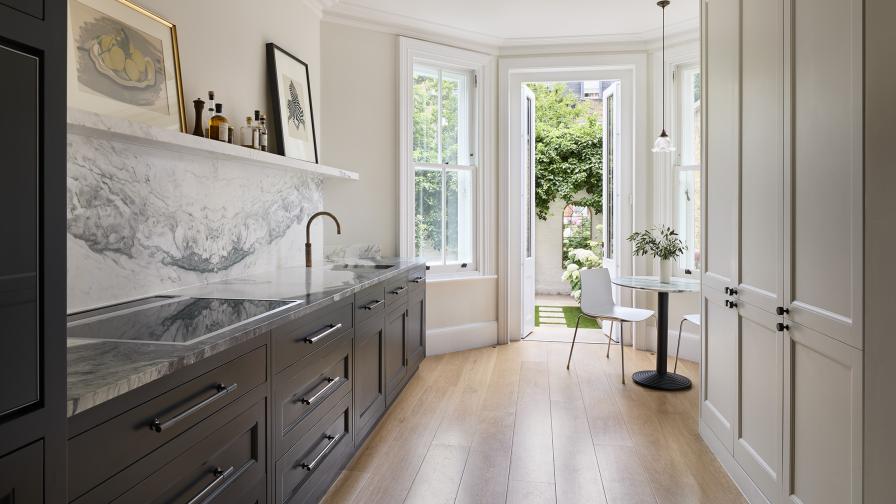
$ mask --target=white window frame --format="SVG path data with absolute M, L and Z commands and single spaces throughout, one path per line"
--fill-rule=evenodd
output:
M 399 144 L 400 171 L 399 178 L 399 251 L 402 256 L 415 257 L 415 171 L 417 167 L 447 170 L 469 170 L 472 174 L 473 205 L 472 256 L 464 268 L 461 262 L 429 266 L 430 274 L 436 276 L 460 276 L 490 274 L 494 271 L 491 242 L 491 226 L 486 216 L 493 214 L 492 205 L 484 196 L 492 191 L 491 138 L 488 134 L 488 124 L 492 119 L 490 111 L 491 99 L 490 88 L 494 62 L 491 56 L 479 53 L 405 37 L 400 37 L 399 44 Z M 447 165 L 418 163 L 413 160 L 413 80 L 415 63 L 443 70 L 467 73 L 471 76 L 469 89 L 470 109 L 470 151 L 473 155 L 468 165 Z
M 680 210 L 680 200 L 678 192 L 680 173 L 691 171 L 699 174 L 701 170 L 701 164 L 682 164 L 683 144 L 683 109 L 682 95 L 684 83 L 683 74 L 694 70 L 702 72 L 699 62 L 689 62 L 676 65 L 673 70 L 673 96 L 672 101 L 674 105 L 673 120 L 674 128 L 677 138 L 678 148 L 675 152 L 672 167 L 672 174 L 670 182 L 671 202 L 671 215 L 669 220 L 675 228 Z M 681 264 L 681 260 L 677 260 L 675 264 L 676 275 L 685 276 L 685 269 Z M 695 275 L 699 273 L 701 266 L 699 261 L 695 261 L 691 272 Z M 695 219 L 701 219 L 699 212 L 695 215 Z M 693 254 L 693 251 L 689 249 L 685 254 Z M 695 194 L 698 198 L 703 196 L 700 194 Z

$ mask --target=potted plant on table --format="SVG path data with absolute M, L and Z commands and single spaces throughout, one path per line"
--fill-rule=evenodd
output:
M 672 227 L 660 226 L 632 233 L 627 240 L 633 243 L 633 255 L 640 256 L 651 255 L 659 260 L 659 281 L 665 283 L 670 282 L 674 262 L 687 248 L 678 236 L 677 232 Z

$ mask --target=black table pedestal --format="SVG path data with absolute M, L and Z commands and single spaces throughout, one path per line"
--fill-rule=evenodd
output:
M 679 390 L 688 390 L 691 386 L 691 382 L 687 377 L 667 371 L 668 343 L 668 310 L 669 292 L 658 292 L 657 327 L 657 335 L 656 370 L 648 370 L 635 372 L 632 376 L 633 381 L 642 386 L 653 389 L 674 391 Z

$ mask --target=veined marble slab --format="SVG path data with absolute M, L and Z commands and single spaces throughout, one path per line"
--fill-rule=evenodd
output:
M 365 269 L 335 270 L 332 263 L 310 268 L 289 268 L 173 291 L 171 295 L 201 297 L 237 297 L 245 299 L 287 299 L 303 301 L 298 305 L 236 326 L 213 336 L 191 344 L 176 345 L 129 341 L 116 341 L 81 339 L 69 339 L 67 360 L 68 386 L 67 408 L 68 416 L 74 415 L 255 337 L 274 327 L 340 300 L 376 283 L 400 275 L 406 275 L 409 270 L 424 263 L 414 259 L 385 258 L 376 260 L 354 261 L 358 263 L 395 265 L 388 269 Z

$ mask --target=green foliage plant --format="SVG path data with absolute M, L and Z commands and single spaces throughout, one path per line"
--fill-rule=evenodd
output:
M 657 226 L 633 233 L 626 239 L 633 244 L 633 255 L 638 256 L 651 255 L 662 260 L 674 260 L 683 254 L 687 247 L 680 239 L 677 233 L 672 227 L 664 226 Z

